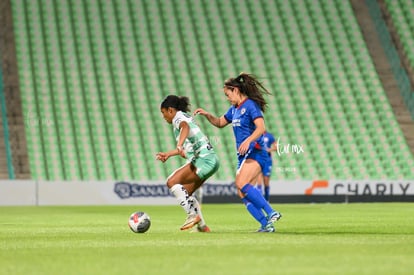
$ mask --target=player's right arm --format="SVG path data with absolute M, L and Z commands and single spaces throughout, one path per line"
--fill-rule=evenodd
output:
M 270 149 L 269 147 L 267 151 L 270 152 L 277 151 L 277 147 L 278 145 L 276 141 L 275 141 L 271 144 Z
M 194 115 L 200 115 L 205 116 L 210 123 L 216 127 L 221 128 L 222 128 L 228 125 L 229 123 L 225 118 L 224 116 L 218 117 L 217 117 L 213 115 L 201 108 L 197 108 L 194 112 Z
M 177 149 L 171 150 L 167 152 L 158 152 L 156 155 L 156 159 L 162 161 L 162 162 L 166 162 L 171 156 L 180 155 L 181 155 L 180 151 L 177 147 Z

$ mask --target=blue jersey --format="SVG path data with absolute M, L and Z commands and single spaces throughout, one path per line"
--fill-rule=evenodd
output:
M 264 150 L 272 149 L 271 148 L 273 143 L 276 141 L 273 135 L 267 132 L 266 131 L 263 135 L 264 139 Z M 269 154 L 270 155 L 271 155 L 270 151 Z
M 263 114 L 258 104 L 250 99 L 245 99 L 240 105 L 236 106 L 231 106 L 227 112 L 224 116 L 228 123 L 232 123 L 233 130 L 236 142 L 236 149 L 238 149 L 242 142 L 252 134 L 256 128 L 256 126 L 253 121 L 258 118 L 263 118 Z M 264 148 L 264 140 L 262 135 L 255 141 L 250 144 L 250 149 L 254 147 Z

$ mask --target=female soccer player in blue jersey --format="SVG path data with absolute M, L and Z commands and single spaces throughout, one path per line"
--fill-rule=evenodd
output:
M 257 186 L 260 191 L 262 190 L 261 184 L 262 185 L 263 183 L 264 187 L 264 197 L 269 203 L 270 193 L 270 180 L 272 169 L 273 162 L 272 157 L 272 152 L 277 150 L 277 144 L 275 139 L 273 135 L 266 131 L 263 135 L 264 141 L 264 145 L 265 147 L 263 149 L 268 152 L 268 157 L 265 165 L 262 171 L 262 173 L 257 181 Z
M 236 175 L 235 183 L 239 191 L 239 193 L 249 212 L 261 225 L 259 232 L 274 232 L 275 230 L 273 223 L 281 218 L 281 214 L 273 209 L 263 196 L 253 185 L 254 181 L 264 168 L 267 157 L 267 152 L 263 150 L 264 146 L 263 134 L 265 131 L 265 123 L 263 117 L 263 113 L 267 104 L 262 94 L 270 94 L 267 90 L 253 75 L 242 73 L 235 78 L 231 78 L 225 81 L 224 86 L 224 93 L 228 100 L 232 105 L 224 115 L 220 117 L 216 117 L 208 112 L 201 108 L 196 109 L 194 113 L 205 116 L 212 125 L 221 128 L 231 123 L 236 141 L 236 145 L 238 162 L 238 169 Z
M 161 111 L 164 118 L 168 123 L 173 125 L 173 129 L 177 144 L 176 149 L 166 152 L 160 152 L 156 154 L 156 158 L 163 162 L 167 161 L 170 156 L 180 155 L 187 159 L 187 163 L 183 166 L 173 172 L 167 179 L 167 185 L 170 189 L 171 193 L 176 197 L 179 203 L 187 213 L 187 218 L 180 230 L 185 230 L 197 225 L 198 231 L 205 232 L 209 232 L 210 230 L 205 223 L 202 215 L 200 206 L 198 200 L 192 194 L 204 183 L 206 179 L 213 175 L 219 168 L 219 162 L 217 156 L 206 135 L 202 132 L 192 116 L 188 114 L 190 105 L 188 97 L 179 97 L 175 95 L 170 95 L 165 98 L 161 104 Z

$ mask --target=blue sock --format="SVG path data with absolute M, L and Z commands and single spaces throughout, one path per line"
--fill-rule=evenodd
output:
M 265 186 L 264 189 L 264 197 L 266 201 L 269 201 L 270 189 L 270 187 L 269 186 Z
M 261 209 L 262 209 L 269 215 L 274 211 L 269 204 L 265 199 L 261 193 L 249 183 L 248 183 L 242 187 L 241 191 L 246 197 L 256 208 Z
M 263 226 L 261 227 L 265 227 L 267 223 L 267 220 L 262 211 L 254 206 L 247 198 L 242 198 L 242 200 L 250 214 Z
M 257 188 L 259 192 L 262 193 L 262 185 L 260 184 L 261 185 L 256 184 L 255 188 L 256 186 L 256 190 Z

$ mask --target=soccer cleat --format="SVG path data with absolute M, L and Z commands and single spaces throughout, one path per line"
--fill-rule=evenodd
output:
M 200 215 L 196 214 L 189 214 L 185 222 L 180 229 L 182 230 L 186 230 L 191 228 L 193 227 L 201 221 L 201 219 Z
M 202 226 L 198 225 L 197 228 L 198 232 L 203 232 L 207 233 L 211 232 L 210 228 L 206 225 Z
M 268 224 L 272 224 L 277 221 L 280 220 L 281 216 L 282 217 L 281 213 L 275 211 L 273 212 L 268 216 L 267 221 L 268 219 Z
M 273 224 L 269 224 L 264 227 L 259 228 L 256 232 L 261 233 L 272 233 L 276 231 L 275 226 L 274 228 Z
M 210 228 L 206 225 L 202 226 L 201 227 L 199 223 L 197 226 L 192 228 L 191 233 L 199 233 L 199 232 L 203 233 L 207 233 L 211 232 Z

